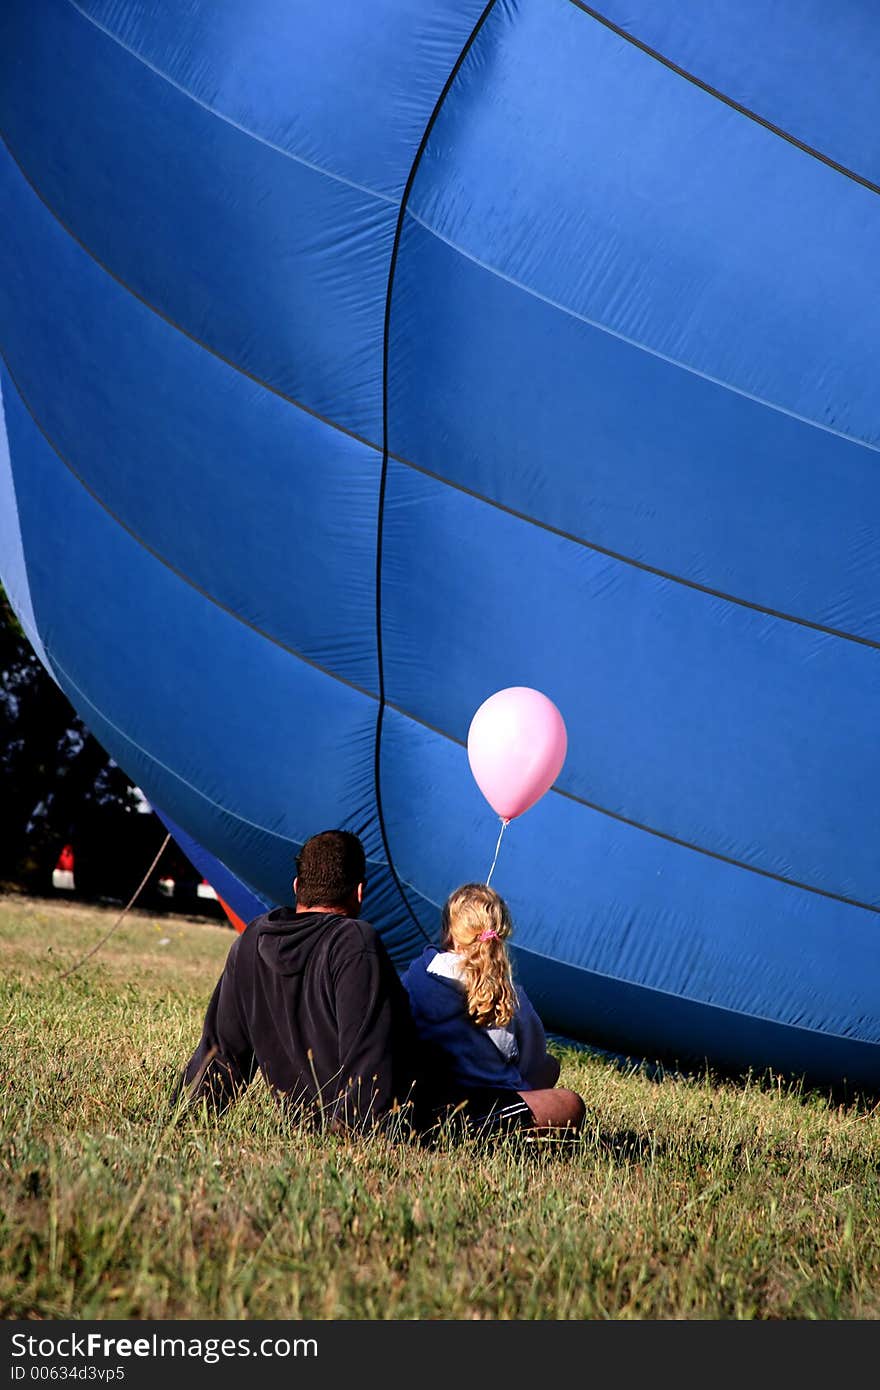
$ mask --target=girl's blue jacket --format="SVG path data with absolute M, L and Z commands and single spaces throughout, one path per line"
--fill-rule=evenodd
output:
M 541 1079 L 541 1070 L 547 1068 L 546 1040 L 541 1022 L 522 988 L 517 985 L 518 1009 L 508 1032 L 509 1044 L 507 1057 L 493 1040 L 489 1030 L 476 1024 L 468 1014 L 464 988 L 458 980 L 429 972 L 428 967 L 439 953 L 435 947 L 429 946 L 410 965 L 402 977 L 409 996 L 412 1013 L 420 1039 L 433 1051 L 441 1051 L 456 1085 L 467 1088 L 493 1087 L 518 1091 L 534 1089 L 548 1083 Z

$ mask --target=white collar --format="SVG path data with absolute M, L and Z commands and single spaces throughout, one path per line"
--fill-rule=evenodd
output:
M 463 985 L 463 965 L 461 959 L 457 953 L 450 951 L 436 953 L 427 968 L 427 972 Z

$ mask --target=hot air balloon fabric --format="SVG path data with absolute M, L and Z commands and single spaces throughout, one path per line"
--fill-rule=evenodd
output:
M 872 1084 L 880 1080 L 880 283 L 880 87 L 875 80 L 880 18 L 867 0 L 605 2 L 599 9 L 570 0 L 334 0 L 7 0 L 0 16 L 0 167 L 4 247 L 0 292 L 0 570 L 36 652 L 92 731 L 224 883 L 215 885 L 233 909 L 289 898 L 293 854 L 312 831 L 343 824 L 364 836 L 370 863 L 368 910 L 402 966 L 437 932 L 438 905 L 456 884 L 483 875 L 497 825 L 469 771 L 465 742 L 472 715 L 495 690 L 526 686 L 545 693 L 566 719 L 568 753 L 555 787 L 510 827 L 496 882 L 515 913 L 515 969 L 551 1029 L 617 1049 Z

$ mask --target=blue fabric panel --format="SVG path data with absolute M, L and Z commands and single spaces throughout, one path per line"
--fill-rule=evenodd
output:
M 880 125 L 880 18 L 875 6 L 865 0 L 777 0 L 769 5 L 759 0 L 677 0 L 674 5 L 658 5 L 655 0 L 604 0 L 593 8 L 643 42 L 695 76 L 822 153 L 876 183 L 880 183 L 880 150 L 876 136 Z
M 588 1017 L 592 1035 L 614 1051 L 621 1047 L 627 1057 L 704 1066 L 708 1058 L 717 1070 L 784 1073 L 802 1076 L 811 1085 L 838 1085 L 843 1081 L 873 1090 L 880 1082 L 880 1044 L 846 1037 L 831 1036 L 727 1011 L 588 972 L 564 968 L 541 954 L 514 949 L 515 971 L 540 1013 L 552 1012 L 558 1020 L 570 1019 L 581 1027 Z M 675 1048 L 667 1045 L 675 1038 Z
M 563 712 L 569 729 L 568 755 L 558 785 L 577 796 L 683 840 L 825 890 L 880 905 L 880 747 L 875 732 L 880 699 L 880 652 L 738 607 L 582 548 L 395 462 L 388 473 L 383 550 L 383 641 L 386 689 L 390 702 L 463 741 L 474 711 L 492 691 L 511 685 L 530 685 L 547 693 Z
M 331 6 L 285 0 L 167 0 L 78 0 L 77 9 L 200 103 L 227 120 L 288 153 L 392 199 L 399 200 L 420 138 L 442 87 L 483 8 L 484 0 L 379 0 L 335 0 Z
M 331 819 L 356 791 L 362 774 L 366 792 L 372 784 L 371 760 L 375 702 L 266 641 L 184 583 L 118 527 L 73 478 L 35 428 L 12 386 L 3 378 L 12 458 L 35 609 L 43 641 L 58 669 L 89 698 L 92 691 L 102 692 L 94 702 L 105 719 L 123 724 L 130 739 L 220 803 L 267 830 L 301 841 L 314 818 Z M 334 757 L 340 740 L 347 738 L 348 758 Z M 173 808 L 144 786 L 145 794 L 174 814 Z M 297 714 L 300 726 L 294 742 L 291 728 Z M 307 767 L 322 774 L 308 778 Z M 327 719 L 328 704 L 336 718 Z
M 509 902 L 515 919 L 514 945 L 559 966 L 553 990 L 541 990 L 542 1015 L 550 1028 L 617 1046 L 636 1034 L 652 1056 L 649 1028 L 643 1030 L 622 992 L 618 997 L 617 1017 L 597 1030 L 586 992 L 577 1024 L 577 993 L 596 982 L 567 979 L 565 990 L 555 989 L 568 965 L 614 982 L 642 987 L 733 1012 L 718 1021 L 717 1051 L 723 1052 L 740 1027 L 736 1015 L 765 1019 L 816 1034 L 808 1048 L 821 1051 L 822 1037 L 839 1035 L 880 1045 L 880 978 L 876 969 L 877 915 L 786 885 L 653 836 L 550 792 L 506 831 L 493 883 Z M 472 782 L 465 748 L 389 709 L 383 741 L 383 797 L 390 841 L 399 871 L 438 905 L 461 882 L 486 879 L 499 823 Z M 669 1031 L 657 1032 L 653 1048 L 688 1051 L 687 1030 L 676 1031 L 676 1011 L 669 1008 Z M 436 908 L 425 920 L 425 929 L 436 931 Z M 530 993 L 539 976 L 522 974 Z
M 392 326 L 390 441 L 393 452 L 527 515 L 661 570 L 799 618 L 880 640 L 880 471 L 877 467 L 880 417 L 872 367 L 880 344 L 880 285 L 873 270 L 880 233 L 880 199 L 692 86 L 563 0 L 492 11 L 448 97 L 415 180 L 395 281 Z
M 880 454 L 722 388 L 572 318 L 490 274 L 411 221 L 404 230 L 394 288 L 389 426 L 392 452 L 479 494 L 594 545 L 734 597 L 873 641 L 880 642 Z
M 234 874 L 218 859 L 197 842 L 162 809 L 154 805 L 153 809 L 166 827 L 179 847 L 227 905 L 246 924 L 269 909 L 274 904 L 263 895 L 258 893 Z
M 289 897 L 295 848 L 316 830 L 341 825 L 360 833 L 371 861 L 370 910 L 376 910 L 393 950 L 413 954 L 421 937 L 401 903 L 383 856 L 373 803 L 375 702 L 265 640 L 184 583 L 114 523 L 73 477 L 36 428 L 5 372 L 2 380 L 14 478 L 37 625 L 60 684 L 89 727 L 149 798 L 237 874 L 280 902 Z
M 313 169 L 258 141 L 204 109 L 89 23 L 65 0 L 45 0 L 38 6 L 16 1 L 0 34 L 7 59 L 0 74 L 0 119 L 15 157 L 56 214 L 126 285 L 215 352 L 315 411 L 375 441 L 380 430 L 383 318 L 388 264 L 397 212 L 395 205 Z
M 18 513 L 5 420 L 2 387 L 0 382 L 0 581 L 30 643 L 42 664 L 54 679 L 53 673 L 38 632 L 31 599 L 25 558 L 22 546 Z
M 4 352 L 21 392 L 62 455 L 119 520 L 192 581 L 257 628 L 348 679 L 375 690 L 375 559 L 379 457 L 375 451 L 253 384 L 177 332 L 121 288 L 70 239 L 28 187 L 6 152 L 0 149 L 0 199 L 8 210 L 7 241 L 12 269 L 0 281 L 0 317 L 4 326 Z

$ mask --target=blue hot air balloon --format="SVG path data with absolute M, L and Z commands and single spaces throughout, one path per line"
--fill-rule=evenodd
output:
M 91 729 L 207 867 L 236 911 L 288 897 L 293 852 L 312 831 L 342 824 L 363 834 L 370 859 L 369 911 L 402 965 L 437 931 L 437 906 L 454 885 L 485 873 L 497 826 L 469 773 L 465 742 L 471 715 L 494 690 L 521 684 L 546 692 L 566 717 L 570 752 L 555 789 L 510 829 L 495 879 L 517 918 L 516 969 L 552 1029 L 613 1048 L 874 1084 L 880 1080 L 880 151 L 879 16 L 868 1 L 605 0 L 601 9 L 564 0 L 5 0 L 0 17 L 2 419 L 0 530 L 3 581 L 39 656 Z

